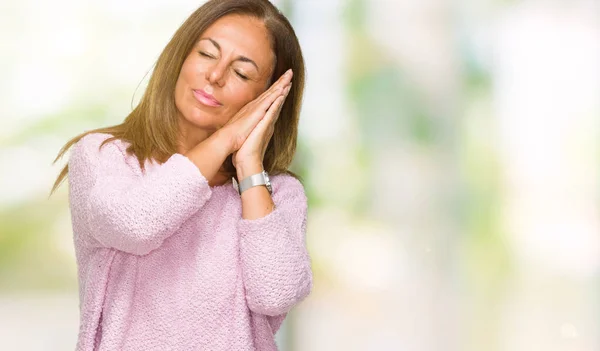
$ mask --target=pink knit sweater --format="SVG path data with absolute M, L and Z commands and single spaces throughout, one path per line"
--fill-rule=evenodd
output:
M 146 173 L 142 173 L 136 158 L 126 154 L 126 142 L 112 141 L 98 150 L 100 143 L 111 136 L 106 134 L 89 134 L 73 147 L 69 161 L 69 194 L 78 270 L 81 318 L 77 350 L 162 350 L 278 350 L 273 337 L 289 310 L 308 295 L 312 287 L 311 266 L 305 243 L 307 201 L 301 182 L 288 175 L 272 176 L 275 210 L 264 217 L 253 220 L 241 219 L 241 198 L 231 184 L 211 187 L 195 165 L 182 154 L 174 154 L 165 164 L 146 162 Z

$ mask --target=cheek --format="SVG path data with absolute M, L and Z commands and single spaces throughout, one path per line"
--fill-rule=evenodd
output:
M 255 99 L 258 95 L 253 90 L 253 89 L 246 84 L 241 84 L 231 84 L 227 92 L 230 108 L 236 112 L 244 106 Z
M 191 83 L 190 78 L 190 66 L 187 61 L 186 61 L 182 67 L 180 72 L 176 83 L 175 90 L 176 99 L 183 99 L 185 94 L 185 90 L 189 87 Z
M 228 81 L 227 88 L 223 92 L 223 97 L 226 98 L 226 107 L 220 114 L 221 123 L 224 124 L 228 122 L 234 116 L 246 105 L 253 100 L 258 96 L 252 90 L 247 87 L 245 87 L 241 84 L 230 84 Z
M 200 75 L 201 68 L 198 63 L 188 59 L 184 63 L 182 67 L 180 77 L 185 83 L 189 85 L 193 85 Z

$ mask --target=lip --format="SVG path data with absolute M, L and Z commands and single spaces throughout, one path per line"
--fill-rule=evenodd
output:
M 222 104 L 216 99 L 215 99 L 213 95 L 207 93 L 202 90 L 192 90 L 195 97 L 199 102 L 207 106 L 214 107 L 222 106 Z

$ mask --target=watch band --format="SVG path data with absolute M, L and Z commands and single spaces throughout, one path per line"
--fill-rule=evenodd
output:
M 261 171 L 263 172 L 249 176 L 245 178 L 239 182 L 238 187 L 239 194 L 248 189 L 255 186 L 265 185 L 270 194 L 272 191 L 271 186 L 268 174 L 266 171 Z

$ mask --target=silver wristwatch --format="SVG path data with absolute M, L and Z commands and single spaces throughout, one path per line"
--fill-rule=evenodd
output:
M 262 172 L 247 177 L 240 181 L 238 187 L 239 194 L 241 195 L 242 192 L 252 187 L 261 185 L 265 185 L 270 194 L 272 194 L 272 189 L 269 177 L 267 172 L 263 170 Z

